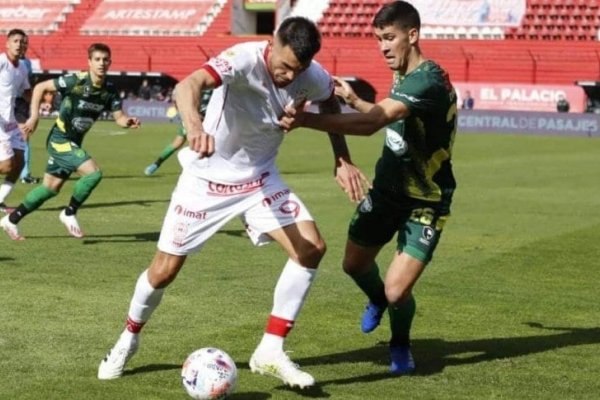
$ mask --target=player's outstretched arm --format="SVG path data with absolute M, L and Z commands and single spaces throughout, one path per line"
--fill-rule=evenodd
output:
M 36 130 L 39 120 L 40 105 L 45 92 L 56 92 L 57 90 L 53 78 L 39 83 L 35 86 L 31 95 L 30 111 L 30 115 L 26 122 L 21 127 L 22 132 L 27 140 Z
M 348 196 L 351 201 L 357 202 L 362 200 L 365 194 L 365 188 L 369 187 L 370 183 L 367 177 L 352 163 L 348 147 L 344 136 L 332 133 L 328 134 L 334 154 L 335 162 L 334 175 L 337 183 Z M 330 98 L 320 103 L 319 107 L 321 114 L 339 114 L 341 110 L 340 105 L 336 97 L 332 95 Z
M 117 111 L 113 112 L 113 117 L 116 123 L 120 126 L 125 128 L 136 129 L 141 126 L 141 121 L 136 117 L 131 117 L 125 114 L 121 109 Z

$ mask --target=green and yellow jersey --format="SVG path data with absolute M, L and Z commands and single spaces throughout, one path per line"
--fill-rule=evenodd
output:
M 433 61 L 425 61 L 417 68 L 405 76 L 401 76 L 396 72 L 389 97 L 405 104 L 411 114 L 405 119 L 395 121 L 386 127 L 386 136 L 382 154 L 377 163 L 374 185 L 393 195 L 402 195 L 421 200 L 439 202 L 443 200 L 450 202 L 456 183 L 452 171 L 451 160 L 452 148 L 456 130 L 457 114 L 456 95 L 446 72 Z
M 50 134 L 54 136 L 63 136 L 63 139 L 73 142 L 80 146 L 85 134 L 89 131 L 93 124 L 104 111 L 114 112 L 122 109 L 122 102 L 116 90 L 111 83 L 105 81 L 102 86 L 94 86 L 88 72 L 64 75 L 54 79 L 54 85 L 62 96 L 58 116 Z

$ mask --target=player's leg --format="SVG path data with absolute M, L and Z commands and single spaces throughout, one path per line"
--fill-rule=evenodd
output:
M 64 224 L 68 231 L 73 237 L 82 238 L 84 234 L 80 226 L 76 217 L 77 212 L 80 207 L 89 197 L 94 190 L 102 180 L 102 173 L 99 167 L 93 159 L 89 158 L 77 167 L 77 172 L 80 176 L 74 186 L 73 193 L 68 206 L 62 210 L 59 216 L 60 221 Z
M 397 253 L 388 269 L 385 280 L 386 294 L 389 303 L 388 312 L 390 318 L 391 338 L 389 343 L 391 360 L 390 371 L 395 374 L 411 374 L 415 369 L 415 365 L 410 348 L 410 333 L 416 309 L 416 303 L 411 290 L 425 268 L 425 263 L 405 253 Z
M 20 171 L 23 165 L 23 150 L 19 149 L 13 148 L 13 156 L 9 160 L 9 161 L 2 170 L 4 173 L 5 177 L 4 181 L 0 185 L 0 205 L 4 210 L 4 212 L 11 212 L 10 208 L 5 205 L 5 201 L 11 192 L 14 186 L 18 180 Z
M 17 225 L 25 216 L 36 210 L 48 200 L 58 194 L 68 176 L 56 176 L 46 173 L 44 176 L 42 184 L 36 187 L 27 193 L 22 203 L 14 209 L 11 213 L 0 220 L 3 230 L 14 240 L 22 240 L 25 238 L 20 235 Z
M 326 250 L 326 246 L 310 214 L 300 199 L 289 190 L 275 175 L 264 189 L 259 204 L 247 211 L 244 217 L 251 237 L 256 244 L 261 244 L 265 240 L 276 240 L 288 254 L 288 259 L 275 286 L 272 308 L 263 337 L 249 361 L 252 372 L 266 373 L 277 377 L 292 386 L 308 387 L 314 385 L 314 378 L 302 370 L 288 358 L 283 349 L 284 340 L 292 328 L 316 275 L 317 268 Z
M 199 251 L 205 242 L 235 215 L 226 206 L 221 209 L 221 204 L 228 200 L 221 197 L 207 196 L 208 183 L 201 179 L 184 174 L 180 178 L 173 195 L 163 223 L 158 244 L 158 250 L 149 268 L 140 275 L 137 281 L 127 316 L 126 327 L 113 348 L 101 363 L 98 372 L 98 379 L 113 379 L 121 376 L 126 363 L 139 347 L 139 335 L 141 330 L 159 304 L 165 289 L 176 277 L 183 265 L 188 254 Z M 203 204 L 210 213 L 210 221 L 207 217 L 208 212 L 197 208 Z
M 186 256 L 169 254 L 158 250 L 149 268 L 142 273 L 138 278 L 130 304 L 126 321 L 126 326 L 116 343 L 101 362 L 98 371 L 98 378 L 102 380 L 120 378 L 123 373 L 126 364 L 136 352 L 140 344 L 139 334 L 142 329 L 160 303 L 165 289 L 175 278 L 185 262 Z
M 161 165 L 164 161 L 168 159 L 172 154 L 183 146 L 186 140 L 186 137 L 181 128 L 177 135 L 170 144 L 165 147 L 160 154 L 156 161 L 148 166 L 144 171 L 145 175 L 149 176 L 153 174 Z
M 37 177 L 32 177 L 30 168 L 31 160 L 31 145 L 29 141 L 25 143 L 23 168 L 21 169 L 20 179 L 22 183 L 31 184 L 36 184 L 41 180 Z
M 299 369 L 297 365 L 291 361 L 283 349 L 284 340 L 290 332 L 301 309 L 317 272 L 317 267 L 326 250 L 325 244 L 318 231 L 313 221 L 302 221 L 297 223 L 269 233 L 286 251 L 289 257 L 282 271 L 275 287 L 273 298 L 273 305 L 262 340 L 254 352 L 250 360 L 250 366 L 253 372 L 266 373 L 281 379 L 290 386 L 308 387 L 314 385 L 314 378 L 309 374 Z
M 30 173 L 29 167 L 30 155 L 30 146 L 28 140 L 25 145 L 24 154 L 24 160 L 23 167 L 20 174 L 20 179 L 23 181 Z
M 388 311 L 390 318 L 391 333 L 390 346 L 391 364 L 390 369 L 393 374 L 407 374 L 414 372 L 415 366 L 410 349 L 410 333 L 413 319 L 416 312 L 416 302 L 412 293 L 412 289 L 432 257 L 440 238 L 443 226 L 446 220 L 446 216 L 440 216 L 436 208 L 429 207 L 418 201 L 415 206 L 406 214 L 406 221 L 403 227 L 398 231 L 398 243 L 397 252 L 388 270 L 385 281 L 386 296 L 390 305 Z
M 372 189 L 362 202 L 358 205 L 349 225 L 348 236 L 343 263 L 343 269 L 349 275 L 368 298 L 368 302 L 361 319 L 361 330 L 366 333 L 373 331 L 379 324 L 388 304 L 385 294 L 385 287 L 378 266 L 375 261 L 376 257 L 383 245 L 391 240 L 398 229 L 398 211 L 376 189 Z
M 361 319 L 361 330 L 365 333 L 371 332 L 377 328 L 388 305 L 387 299 L 385 293 L 385 286 L 375 259 L 382 246 L 377 245 L 373 246 L 361 246 L 349 238 L 346 245 L 343 263 L 344 272 L 349 275 L 367 297 L 369 301 L 366 306 Z

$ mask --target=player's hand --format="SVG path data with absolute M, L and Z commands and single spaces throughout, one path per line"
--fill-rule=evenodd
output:
M 353 107 L 358 98 L 358 97 L 348 82 L 338 77 L 334 76 L 335 91 L 335 95 L 341 97 L 348 106 Z
M 132 129 L 136 129 L 140 127 L 141 125 L 141 121 L 136 117 L 128 117 L 126 123 L 127 128 Z
M 304 118 L 304 108 L 306 104 L 306 99 L 302 99 L 293 101 L 285 107 L 284 111 L 284 115 L 280 118 L 279 125 L 286 133 L 298 127 L 302 126 Z
M 37 128 L 38 122 L 38 118 L 33 117 L 29 117 L 25 123 L 19 125 L 22 135 L 25 140 L 28 140 L 35 131 Z
M 196 131 L 192 132 L 188 132 L 187 137 L 189 143 L 189 147 L 194 151 L 198 153 L 200 159 L 201 158 L 209 157 L 215 152 L 215 147 L 214 136 L 202 131 Z
M 366 191 L 371 188 L 371 184 L 368 178 L 354 165 L 350 162 L 340 158 L 336 161 L 335 174 L 335 178 L 338 184 L 347 195 L 352 202 L 360 202 L 365 196 Z

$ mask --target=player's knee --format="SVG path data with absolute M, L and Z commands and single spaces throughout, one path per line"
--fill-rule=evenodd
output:
M 167 256 L 164 254 L 157 254 L 150 267 L 148 270 L 148 277 L 150 284 L 156 289 L 166 288 L 176 277 L 183 264 L 182 262 L 179 262 L 172 257 Z
M 8 159 L 1 162 L 0 163 L 0 173 L 4 175 L 6 175 L 10 173 L 14 168 L 13 164 L 12 159 Z
M 361 265 L 351 258 L 345 257 L 342 263 L 342 267 L 344 272 L 348 275 L 352 276 L 361 275 L 364 273 L 363 269 L 364 269 L 362 265 Z
M 301 245 L 299 250 L 296 256 L 299 264 L 308 268 L 317 268 L 321 260 L 325 254 L 327 249 L 326 243 L 322 238 L 318 238 L 318 240 L 314 241 L 306 241 Z
M 410 289 L 405 287 L 402 285 L 390 285 L 386 283 L 385 288 L 385 294 L 389 304 L 395 305 L 399 305 L 405 302 L 409 298 L 411 293 Z

